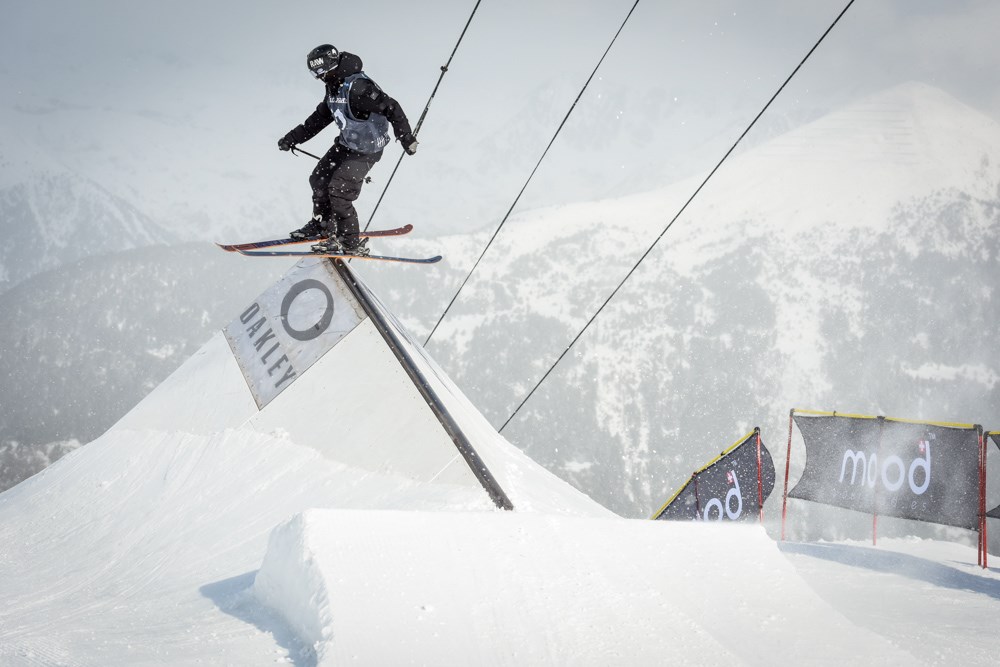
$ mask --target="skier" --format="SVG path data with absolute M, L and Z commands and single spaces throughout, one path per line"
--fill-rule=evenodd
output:
M 313 216 L 305 226 L 290 233 L 293 239 L 326 238 L 312 248 L 316 251 L 368 255 L 367 240 L 359 238 L 359 220 L 353 203 L 358 197 L 367 174 L 380 159 L 384 147 L 390 142 L 389 126 L 407 154 L 414 155 L 418 145 L 405 114 L 396 100 L 386 94 L 362 70 L 362 60 L 349 52 L 340 52 L 331 44 L 323 44 L 311 50 L 307 56 L 307 66 L 314 76 L 325 83 L 324 99 L 303 123 L 294 128 L 278 141 L 279 150 L 287 151 L 315 136 L 333 121 L 340 127 L 340 135 L 312 172 L 309 181 L 312 188 Z

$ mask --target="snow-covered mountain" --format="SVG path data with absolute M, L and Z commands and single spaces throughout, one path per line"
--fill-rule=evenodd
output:
M 775 451 L 786 437 L 791 406 L 998 425 L 998 338 L 990 335 L 999 284 L 1000 132 L 996 123 L 931 87 L 913 83 L 885 92 L 743 153 L 726 163 L 557 369 L 504 433 L 543 464 L 619 513 L 645 517 L 681 484 L 687 475 L 752 426 L 761 425 L 766 443 Z M 508 224 L 428 347 L 496 426 L 501 424 L 691 194 L 699 181 L 690 180 L 644 194 L 518 214 Z M 115 287 L 82 299 L 93 279 L 62 273 L 17 293 L 19 319 L 9 321 L 24 353 L 3 356 L 6 369 L 19 365 L 54 403 L 14 397 L 4 438 L 24 443 L 90 437 L 117 418 L 215 328 L 233 317 L 232 300 L 199 292 L 197 283 L 232 286 L 274 277 L 287 262 L 247 260 L 193 250 L 129 256 L 130 279 L 161 306 L 162 325 L 145 327 L 148 305 L 138 294 L 123 300 Z M 445 262 L 432 268 L 358 267 L 414 331 L 425 335 L 489 238 L 486 232 L 437 239 L 415 238 L 378 242 L 377 246 L 416 252 L 444 252 Z M 43 333 L 51 313 L 83 300 L 92 311 L 78 326 L 107 310 L 123 325 L 112 346 L 122 350 L 126 381 L 109 382 L 117 398 L 86 399 L 87 411 L 72 412 L 102 369 L 68 377 L 54 349 L 77 353 L 56 331 Z M 58 418 L 41 406 L 64 402 L 62 426 L 32 441 L 30 432 Z M 156 344 L 122 335 L 135 326 L 158 332 Z M 80 418 L 89 413 L 97 431 L 79 432 Z M 175 355 L 160 360 L 148 350 L 174 349 Z M 188 311 L 192 294 L 206 305 Z M 188 281 L 178 289 L 168 275 Z M 97 282 L 118 285 L 112 274 Z
M 53 269 L 93 255 L 165 243 L 213 240 L 283 230 L 296 218 L 288 212 L 292 184 L 299 184 L 305 211 L 308 207 L 307 184 L 277 174 L 303 164 L 261 159 L 266 144 L 268 157 L 277 152 L 272 141 L 246 141 L 245 128 L 232 123 L 198 124 L 170 105 L 148 108 L 153 101 L 134 102 L 111 97 L 99 102 L 54 97 L 49 99 L 34 98 L 22 90 L 9 106 L 0 107 L 0 228 L 6 241 L 0 252 L 0 292 L 41 271 Z M 192 152 L 213 140 L 217 151 L 200 162 Z
M 0 416 L 0 488 L 8 488 L 69 449 L 60 441 L 88 442 L 108 428 L 198 348 L 215 331 L 231 319 L 233 306 L 253 297 L 274 278 L 267 272 L 199 243 L 173 246 L 157 246 L 94 256 L 26 280 L 0 296 L 0 334 L 6 342 L 0 350 L 0 377 L 4 378 Z
M 38 473 L 81 445 L 79 441 L 75 440 L 50 442 L 42 444 L 30 443 L 25 444 L 12 440 L 4 440 L 0 445 L 0 489 L 5 490 Z
M 0 232 L 5 240 L 0 250 L 0 293 L 31 276 L 95 254 L 159 243 L 175 242 L 177 237 L 154 222 L 152 217 L 132 203 L 114 194 L 96 181 L 38 153 L 5 131 L 0 144 Z
M 1000 337 L 993 336 L 1000 274 L 1000 126 L 931 86 L 909 84 L 889 90 L 746 152 L 727 163 L 671 229 L 568 356 L 504 433 L 539 461 L 616 511 L 635 517 L 650 513 L 696 468 L 755 424 L 775 447 L 787 436 L 787 413 L 791 407 L 811 407 L 908 418 L 1000 423 Z M 496 425 L 501 424 L 694 191 L 697 179 L 641 195 L 521 214 L 506 227 L 429 346 Z M 386 273 L 375 277 L 402 310 L 439 313 L 486 241 L 456 237 L 447 243 L 449 280 L 427 273 L 401 283 Z M 413 317 L 410 326 L 426 332 L 434 319 Z

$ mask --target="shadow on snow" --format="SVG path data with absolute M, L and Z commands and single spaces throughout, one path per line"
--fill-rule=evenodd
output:
M 253 595 L 252 588 L 257 572 L 253 571 L 245 574 L 204 585 L 199 590 L 202 595 L 209 599 L 223 612 L 256 627 L 260 630 L 273 636 L 277 644 L 287 651 L 290 658 L 297 667 L 316 667 L 318 660 L 313 647 L 304 645 L 280 616 L 262 606 Z

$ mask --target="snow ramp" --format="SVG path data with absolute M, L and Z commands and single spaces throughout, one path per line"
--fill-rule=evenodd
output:
M 762 530 L 621 520 L 530 460 L 500 436 L 353 272 L 343 265 L 312 259 L 300 263 L 254 303 L 242 305 L 236 318 L 108 432 L 0 497 L 0 665 L 319 664 L 663 664 L 771 664 L 776 654 L 795 664 L 821 658 L 838 663 L 860 655 L 882 664 L 912 664 L 912 657 L 847 620 L 813 594 Z
M 294 267 L 253 304 L 233 304 L 238 316 L 105 434 L 0 497 L 0 664 L 89 665 L 124 664 L 271 664 L 276 654 L 299 655 L 302 648 L 284 620 L 256 601 L 249 591 L 274 527 L 309 508 L 498 512 L 503 508 L 580 516 L 613 516 L 608 511 L 543 469 L 504 440 L 347 266 L 310 258 Z
M 526 457 L 502 438 L 357 275 L 343 262 L 309 258 L 299 263 L 253 303 L 244 305 L 238 317 L 115 426 L 119 430 L 182 431 L 208 435 L 231 429 L 279 436 L 363 472 L 396 476 L 420 485 L 462 488 L 473 506 L 607 516 L 609 512 Z M 434 505 L 415 504 L 411 495 L 402 509 L 442 509 Z
M 781 555 L 773 541 L 757 526 L 583 518 L 534 513 L 469 513 L 315 510 L 298 515 L 274 531 L 254 588 L 258 598 L 281 613 L 304 643 L 313 648 L 317 664 L 542 665 L 760 665 L 843 664 L 863 657 L 864 664 L 919 665 L 911 655 L 824 605 Z

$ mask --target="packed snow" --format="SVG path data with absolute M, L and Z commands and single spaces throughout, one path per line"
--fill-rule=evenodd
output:
M 619 519 L 527 458 L 493 431 L 452 382 L 386 310 L 390 327 L 463 428 L 514 504 L 514 512 L 499 511 L 472 475 L 440 474 L 460 457 L 424 418 L 426 407 L 369 319 L 356 328 L 259 414 L 228 346 L 219 334 L 111 431 L 0 496 L 0 598 L 0 661 L 11 665 L 200 664 L 477 664 L 661 664 L 801 664 L 855 660 L 873 664 L 988 664 L 992 644 L 980 621 L 1000 609 L 998 573 L 977 569 L 972 548 L 933 541 L 883 540 L 878 548 L 860 544 L 777 543 L 764 527 L 660 522 Z M 342 435 L 317 418 L 332 395 L 340 398 L 333 412 L 380 403 L 391 406 L 381 427 Z M 366 381 L 358 383 L 350 367 L 365 359 Z M 393 432 L 393 423 L 409 429 L 407 437 Z

